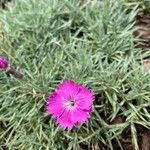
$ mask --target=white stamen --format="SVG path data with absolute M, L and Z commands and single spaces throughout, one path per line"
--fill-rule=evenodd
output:
M 65 103 L 65 107 L 69 108 L 67 109 L 71 109 L 75 108 L 76 104 L 74 99 L 70 99 Z

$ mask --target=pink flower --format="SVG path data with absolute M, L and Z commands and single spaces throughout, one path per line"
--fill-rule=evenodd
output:
M 59 126 L 65 129 L 68 128 L 68 129 L 72 129 L 73 127 L 83 123 L 87 122 L 90 117 L 90 114 L 93 110 L 93 105 L 94 97 L 93 93 L 89 89 L 70 80 L 66 80 L 61 84 L 60 84 L 57 90 L 48 98 L 47 105 L 47 109 L 48 113 L 52 115 L 53 117 L 57 119 L 57 124 L 58 122 Z
M 9 61 L 7 61 L 4 57 L 0 56 L 0 69 L 7 69 L 9 65 Z

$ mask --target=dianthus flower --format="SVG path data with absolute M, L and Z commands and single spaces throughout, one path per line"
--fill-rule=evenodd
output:
M 93 92 L 84 86 L 82 85 L 80 85 L 71 80 L 65 80 L 64 82 L 60 84 L 54 93 L 50 96 L 49 97 L 47 103 L 47 110 L 49 114 L 50 114 L 56 119 L 59 126 L 65 129 L 71 129 L 75 126 L 77 126 L 83 123 L 87 122 L 90 117 L 90 114 L 93 110 L 93 106 L 94 96 Z

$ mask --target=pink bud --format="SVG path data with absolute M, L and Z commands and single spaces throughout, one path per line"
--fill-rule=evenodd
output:
M 9 66 L 9 61 L 4 58 L 5 57 L 0 56 L 0 69 L 7 69 Z

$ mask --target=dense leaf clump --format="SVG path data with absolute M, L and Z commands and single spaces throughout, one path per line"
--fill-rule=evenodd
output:
M 113 150 L 113 141 L 117 140 L 121 148 L 121 136 L 123 131 L 127 128 L 131 129 L 133 147 L 137 149 L 138 145 L 137 141 L 136 126 L 141 125 L 150 129 L 150 85 L 150 74 L 142 67 L 141 58 L 146 56 L 141 55 L 135 47 L 137 40 L 133 37 L 134 27 L 134 19 L 137 13 L 136 8 L 129 12 L 123 0 L 111 0 L 101 1 L 97 0 L 85 1 L 67 0 L 62 1 L 56 0 L 44 0 L 40 1 L 32 0 L 17 0 L 13 3 L 10 3 L 8 9 L 0 13 L 0 45 L 1 49 L 0 54 L 6 56 L 13 64 L 17 69 L 24 73 L 24 80 L 18 80 L 12 77 L 8 77 L 4 72 L 0 71 L 0 145 L 1 149 L 20 150 L 40 150 L 75 149 L 95 147 L 96 148 L 107 146 Z M 46 113 L 45 106 L 46 99 L 63 79 L 72 79 L 79 83 L 81 83 L 92 89 L 96 97 L 94 104 L 95 111 L 92 115 L 91 119 L 88 123 L 68 132 L 58 128 L 54 120 Z M 121 123 L 116 122 L 116 117 L 121 117 Z

